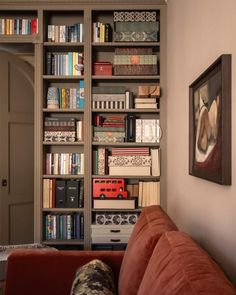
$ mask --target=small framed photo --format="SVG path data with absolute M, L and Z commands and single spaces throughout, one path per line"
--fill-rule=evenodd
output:
M 189 87 L 189 174 L 198 177 L 223 185 L 231 185 L 231 54 L 223 54 L 199 76 Z

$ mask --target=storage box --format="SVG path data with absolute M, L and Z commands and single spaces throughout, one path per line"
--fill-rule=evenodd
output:
M 102 75 L 111 76 L 112 74 L 112 64 L 109 62 L 97 62 L 93 63 L 93 75 Z
M 156 75 L 158 74 L 158 70 L 157 65 L 114 65 L 114 75 L 152 75 Z
M 158 41 L 158 33 L 157 31 L 153 31 L 149 32 L 145 31 L 134 32 L 128 31 L 123 31 L 121 32 L 114 32 L 114 41 L 117 42 L 154 42 Z

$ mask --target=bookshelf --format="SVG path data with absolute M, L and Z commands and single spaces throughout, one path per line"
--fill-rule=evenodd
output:
M 124 179 L 126 184 L 136 184 L 140 181 L 145 182 L 161 182 L 161 199 L 164 203 L 165 189 L 165 137 L 159 142 L 96 142 L 93 137 L 94 117 L 99 116 L 121 116 L 134 115 L 136 119 L 146 120 L 151 119 L 159 119 L 164 135 L 165 131 L 166 102 L 164 101 L 165 91 L 165 65 L 166 27 L 165 23 L 166 11 L 165 1 L 149 1 L 144 4 L 140 1 L 136 1 L 135 12 L 151 11 L 156 13 L 159 24 L 159 35 L 157 41 L 139 42 L 114 42 L 114 36 L 105 42 L 94 42 L 94 23 L 109 24 L 113 34 L 115 30 L 113 15 L 114 11 L 120 11 L 120 3 L 113 1 L 89 1 L 88 3 L 72 0 L 69 5 L 64 1 L 52 2 L 46 0 L 43 6 L 34 1 L 26 7 L 24 3 L 19 2 L 15 7 L 7 1 L 0 5 L 0 18 L 26 18 L 38 20 L 38 29 L 37 34 L 23 35 L 0 35 L 0 43 L 9 44 L 19 44 L 29 43 L 34 45 L 35 57 L 35 160 L 38 164 L 35 168 L 35 241 L 45 243 L 59 248 L 96 249 L 96 245 L 92 244 L 91 227 L 98 213 L 116 214 L 120 212 L 139 215 L 141 208 L 137 206 L 133 210 L 125 209 L 119 210 L 115 208 L 102 210 L 93 208 L 93 180 L 106 178 L 115 179 Z M 106 149 L 110 154 L 113 148 L 137 148 L 162 149 L 161 176 L 145 175 L 100 175 L 94 174 L 94 152 L 100 149 Z M 137 97 L 139 85 L 161 85 L 161 98 L 158 98 L 158 107 L 154 109 L 148 108 L 127 108 L 99 109 L 93 108 L 92 101 L 94 87 L 120 87 L 124 86 Z M 152 49 L 153 55 L 157 55 L 158 63 L 158 73 L 147 75 L 94 75 L 92 63 L 100 61 L 113 62 L 116 48 Z M 45 190 L 44 183 L 47 179 L 52 187 L 58 180 L 67 184 L 70 181 L 83 183 L 83 208 L 57 208 L 51 204 L 51 208 L 45 208 Z M 83 134 L 80 140 L 60 142 L 56 141 L 46 141 L 44 137 L 45 126 L 45 120 L 69 120 L 70 117 L 83 122 Z M 84 108 L 68 107 L 48 108 L 48 89 L 79 89 L 82 84 L 84 88 Z M 50 221 L 45 216 L 52 215 L 56 225 L 64 223 L 59 219 L 64 215 L 73 217 L 68 217 L 73 226 L 77 227 L 75 218 L 78 214 L 83 216 L 83 236 L 74 238 L 50 237 L 45 233 Z M 83 154 L 83 171 L 79 174 L 61 172 L 59 167 L 46 174 L 47 157 L 55 157 L 54 161 L 58 162 L 64 154 L 69 154 L 69 159 L 75 154 Z M 63 62 L 66 66 L 70 57 L 65 56 L 76 53 L 82 54 L 83 62 L 83 69 L 78 72 L 63 71 Z M 133 11 L 133 1 L 122 1 L 122 11 Z M 50 67 L 58 61 L 53 72 L 48 72 L 48 57 L 55 55 Z M 52 37 L 53 33 L 48 34 L 48 29 L 58 36 Z M 70 37 L 66 37 L 69 33 Z

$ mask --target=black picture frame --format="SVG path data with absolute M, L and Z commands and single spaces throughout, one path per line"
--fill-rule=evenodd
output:
M 200 75 L 189 87 L 189 174 L 201 178 L 223 185 L 231 185 L 231 54 L 223 54 Z

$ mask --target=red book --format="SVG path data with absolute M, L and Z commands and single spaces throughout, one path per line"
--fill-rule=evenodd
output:
M 37 34 L 38 32 L 38 20 L 36 19 L 31 19 L 31 34 Z

